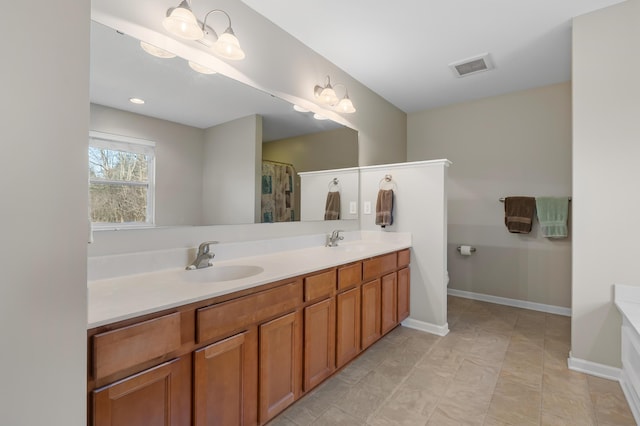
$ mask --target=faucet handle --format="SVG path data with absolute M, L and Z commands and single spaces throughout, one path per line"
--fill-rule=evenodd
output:
M 205 254 L 209 253 L 210 249 L 210 245 L 214 244 L 218 244 L 218 241 L 207 241 L 202 243 L 201 243 L 198 248 L 198 254 Z

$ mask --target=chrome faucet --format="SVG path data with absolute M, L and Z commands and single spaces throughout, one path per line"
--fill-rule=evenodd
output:
M 327 237 L 327 241 L 326 246 L 329 247 L 334 247 L 338 246 L 338 241 L 344 239 L 344 236 L 339 236 L 340 232 L 345 232 L 342 230 L 333 230 L 330 236 Z
M 196 258 L 190 265 L 186 267 L 187 270 L 191 270 L 204 268 L 212 266 L 212 260 L 216 254 L 210 252 L 210 245 L 218 243 L 218 241 L 208 241 L 200 244 L 198 248 L 198 252 Z

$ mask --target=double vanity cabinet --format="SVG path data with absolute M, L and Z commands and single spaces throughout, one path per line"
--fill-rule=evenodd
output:
M 88 331 L 88 424 L 97 426 L 182 425 L 263 425 L 299 398 L 343 367 L 409 315 L 409 248 L 244 290 L 160 312 L 97 327 Z

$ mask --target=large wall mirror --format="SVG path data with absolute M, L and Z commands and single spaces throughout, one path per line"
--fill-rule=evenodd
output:
M 194 71 L 183 58 L 157 58 L 143 51 L 139 41 L 92 20 L 91 27 L 91 100 L 90 127 L 92 131 L 155 142 L 155 224 L 161 226 L 214 225 L 302 220 L 323 220 L 324 203 L 328 192 L 341 191 L 343 210 L 340 219 L 358 219 L 354 205 L 358 199 L 358 143 L 357 132 L 332 121 L 315 119 L 312 113 L 295 111 L 290 103 L 219 74 L 205 74 Z M 267 198 L 280 186 L 285 186 L 286 208 L 266 207 L 271 201 Z M 130 103 L 130 98 L 144 99 L 144 104 Z M 287 180 L 284 185 L 278 179 L 282 174 Z

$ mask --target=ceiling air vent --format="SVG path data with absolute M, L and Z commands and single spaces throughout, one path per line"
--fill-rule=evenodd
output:
M 490 70 L 494 68 L 488 53 L 487 53 L 452 63 L 448 65 L 454 73 L 456 77 L 463 77 L 471 75 Z

